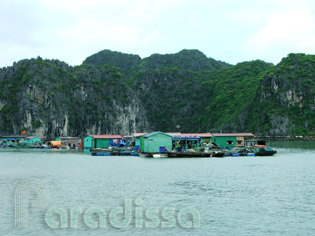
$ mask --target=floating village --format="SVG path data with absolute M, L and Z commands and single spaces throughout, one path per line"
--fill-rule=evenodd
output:
M 23 148 L 46 149 L 60 149 L 69 150 L 74 149 L 87 151 L 93 156 L 135 156 L 159 158 L 183 158 L 214 157 L 237 156 L 272 156 L 277 152 L 267 145 L 266 140 L 255 139 L 253 133 L 175 133 L 153 132 L 151 133 L 135 133 L 131 136 L 113 135 L 88 135 L 84 138 L 80 137 L 57 137 L 53 139 L 45 137 L 20 135 L 14 136 L 0 136 L 0 148 Z

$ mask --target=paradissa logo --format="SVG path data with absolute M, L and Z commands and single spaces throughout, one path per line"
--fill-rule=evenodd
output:
M 16 190 L 15 198 L 16 202 L 15 209 L 16 212 L 15 217 L 16 227 L 27 227 L 28 217 L 28 206 L 31 206 L 32 213 L 33 212 L 41 210 L 46 211 L 44 215 L 46 224 L 51 228 L 55 229 L 74 228 L 79 228 L 79 221 L 83 221 L 86 226 L 90 228 L 105 228 L 109 225 L 116 228 L 125 228 L 132 225 L 137 228 L 155 228 L 159 227 L 166 228 L 172 228 L 178 225 L 184 228 L 195 228 L 200 227 L 200 212 L 192 207 L 185 207 L 179 210 L 173 207 L 166 207 L 162 209 L 158 207 L 152 207 L 144 209 L 143 204 L 143 200 L 139 198 L 134 200 L 128 198 L 124 200 L 124 206 L 115 207 L 108 211 L 101 207 L 91 207 L 84 210 L 80 207 L 75 207 L 68 209 L 68 210 L 62 207 L 51 207 L 47 209 L 46 208 L 49 198 L 49 192 L 43 183 L 38 179 L 28 179 L 20 183 Z M 34 191 L 36 195 L 36 199 L 32 200 L 30 205 L 28 201 L 29 196 Z

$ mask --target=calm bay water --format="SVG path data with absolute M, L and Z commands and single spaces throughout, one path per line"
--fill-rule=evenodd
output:
M 152 159 L 136 157 L 93 157 L 85 153 L 60 151 L 14 150 L 0 149 L 0 235 L 132 235 L 239 235 L 259 236 L 264 235 L 303 235 L 307 236 L 315 234 L 315 142 L 274 142 L 270 144 L 278 150 L 278 154 L 272 157 L 240 157 L 193 159 Z M 107 214 L 111 209 L 124 205 L 124 200 L 129 198 L 133 200 L 141 198 L 143 211 L 151 207 L 156 207 L 163 210 L 167 207 L 175 207 L 174 218 L 183 207 L 192 207 L 200 212 L 200 228 L 185 229 L 178 222 L 173 228 L 164 228 L 160 227 L 152 228 L 136 228 L 134 221 L 127 227 L 122 229 L 113 228 L 107 221 L 107 228 L 92 229 L 84 224 L 83 216 L 79 215 L 78 228 L 54 229 L 50 228 L 45 222 L 45 211 L 54 206 L 64 209 L 70 216 L 70 209 L 75 207 L 82 208 L 83 212 L 90 207 L 104 208 Z M 20 182 L 30 178 L 37 178 L 48 188 L 50 199 L 46 208 L 37 213 L 30 212 L 27 219 L 28 227 L 24 228 L 15 228 L 15 191 Z M 30 202 L 37 197 L 34 193 L 26 200 Z M 161 222 L 163 217 L 159 215 Z

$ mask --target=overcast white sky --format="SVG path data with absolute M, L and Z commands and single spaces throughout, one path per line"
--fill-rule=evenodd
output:
M 107 49 L 140 55 L 146 57 L 154 53 L 174 53 L 184 49 L 198 49 L 209 57 L 234 64 L 244 61 L 260 59 L 270 62 L 277 63 L 290 52 L 301 52 L 309 54 L 315 54 L 315 0 L 309 0 L 178 0 L 0 0 L 0 67 L 9 66 L 15 61 L 40 56 L 44 58 L 63 60 L 71 65 L 78 65 L 87 57 L 103 49 Z

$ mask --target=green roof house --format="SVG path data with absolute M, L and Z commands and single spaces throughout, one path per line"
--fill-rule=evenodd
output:
M 141 144 L 141 136 L 147 135 L 149 133 L 134 133 L 133 136 L 135 143 L 135 148 L 140 148 Z
M 227 148 L 240 147 L 244 147 L 245 145 L 245 138 L 249 137 L 253 137 L 255 136 L 251 133 L 212 133 L 213 137 L 212 138 L 212 142 L 213 142 L 221 148 Z
M 161 132 L 154 132 L 140 137 L 140 148 L 142 152 L 149 152 L 156 153 L 160 152 L 171 151 L 172 149 L 172 136 L 168 134 Z
M 43 144 L 43 140 L 45 137 L 30 136 L 30 137 L 25 138 L 25 142 L 26 146 L 41 146 Z

